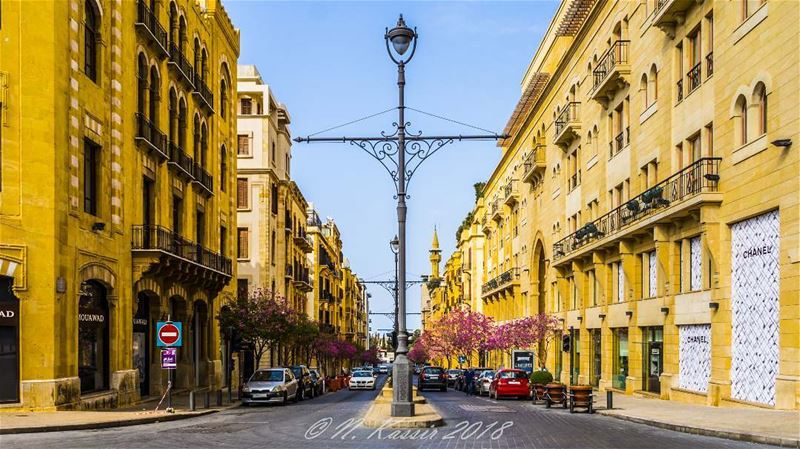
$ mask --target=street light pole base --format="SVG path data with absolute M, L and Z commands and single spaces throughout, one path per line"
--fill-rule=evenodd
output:
M 405 354 L 401 353 L 396 356 L 393 366 L 392 382 L 393 398 L 391 406 L 391 417 L 407 417 L 414 416 L 414 405 L 412 395 L 412 379 L 413 373 L 410 361 Z

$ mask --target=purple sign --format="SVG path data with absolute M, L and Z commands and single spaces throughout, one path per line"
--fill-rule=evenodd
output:
M 162 369 L 176 369 L 177 363 L 177 348 L 172 347 L 168 348 L 161 349 L 161 365 Z

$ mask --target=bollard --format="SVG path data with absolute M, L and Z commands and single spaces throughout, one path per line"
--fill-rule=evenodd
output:
M 218 406 L 222 406 L 222 400 L 223 396 L 222 394 L 222 390 L 220 389 L 221 390 L 217 390 L 216 401 L 216 405 Z
M 210 392 L 209 390 L 205 390 L 204 404 L 204 408 L 208 409 L 209 407 L 210 409 Z
M 607 392 L 606 405 L 606 409 L 613 409 L 613 391 L 607 389 L 606 394 Z
M 189 409 L 192 411 L 196 410 L 195 398 L 195 394 L 194 390 L 191 390 L 189 393 Z

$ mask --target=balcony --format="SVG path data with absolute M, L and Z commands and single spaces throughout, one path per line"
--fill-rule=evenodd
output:
M 135 23 L 135 28 L 144 36 L 147 41 L 149 46 L 162 58 L 168 56 L 168 36 L 166 31 L 159 22 L 157 17 L 149 8 L 143 0 L 137 0 L 137 19 Z
M 490 205 L 489 209 L 490 215 L 492 220 L 498 223 L 502 221 L 502 216 L 503 208 L 498 199 L 495 199 Z
M 554 124 L 555 131 L 554 140 L 555 144 L 565 149 L 573 140 L 578 137 L 581 128 L 579 120 L 580 106 L 580 102 L 569 102 L 558 115 Z
M 176 71 L 181 77 L 187 86 L 193 88 L 194 71 L 193 67 L 183 54 L 179 46 L 173 42 L 170 46 L 169 60 L 168 65 Z
M 623 150 L 630 142 L 630 128 L 626 126 L 625 130 L 617 134 L 613 140 L 609 144 L 609 159 L 613 158 L 617 154 Z
M 194 89 L 193 94 L 197 99 L 199 104 L 206 109 L 209 113 L 213 113 L 214 111 L 213 107 L 214 103 L 213 93 L 208 87 L 202 78 L 199 73 L 194 73 L 193 83 Z
M 196 161 L 194 164 L 193 171 L 195 184 L 201 187 L 201 191 L 207 195 L 213 195 L 213 179 L 210 173 L 206 170 L 199 164 Z
M 694 4 L 697 3 L 696 0 L 657 0 L 652 23 L 664 32 L 671 38 L 674 38 L 676 25 L 684 24 L 686 10 Z
M 661 222 L 669 223 L 681 214 L 697 208 L 702 204 L 722 201 L 716 193 L 718 191 L 720 158 L 701 158 L 689 166 L 679 171 L 620 206 L 584 226 L 553 245 L 553 257 L 555 261 L 565 262 L 585 247 L 595 248 L 606 244 L 613 243 L 624 234 L 639 230 L 645 225 L 654 225 Z
M 613 96 L 615 92 L 624 87 L 628 82 L 630 71 L 628 52 L 630 41 L 624 40 L 616 40 L 602 57 L 593 71 L 593 88 L 591 93 L 591 97 L 605 106 Z
M 186 154 L 179 145 L 171 141 L 168 143 L 169 159 L 168 166 L 174 169 L 178 175 L 183 177 L 188 180 L 194 180 L 194 162 L 192 158 Z
M 143 272 L 150 274 L 159 279 L 172 279 L 178 282 L 211 289 L 217 292 L 230 281 L 232 274 L 232 263 L 230 259 L 208 249 L 185 238 L 165 227 L 154 225 L 134 225 L 132 235 L 132 251 L 134 259 L 134 265 Z
M 543 145 L 537 145 L 531 152 L 524 163 L 524 171 L 522 181 L 534 185 L 541 181 L 544 175 L 546 168 L 546 147 Z
M 519 272 L 518 268 L 512 268 L 502 273 L 498 276 L 490 280 L 482 286 L 482 297 L 486 299 L 495 294 L 503 292 L 507 289 L 519 285 Z
M 309 235 L 295 235 L 293 238 L 294 244 L 300 248 L 303 252 L 308 253 L 313 252 L 313 242 Z
M 303 292 L 309 292 L 313 290 L 313 287 L 310 280 L 308 268 L 298 268 L 295 272 L 293 279 L 293 285 L 299 290 Z
M 581 181 L 581 170 L 578 170 L 570 176 L 568 180 L 568 191 L 570 192 L 580 185 Z
M 136 133 L 135 138 L 136 142 L 150 153 L 154 153 L 162 161 L 168 159 L 167 148 L 167 136 L 153 123 L 141 113 L 136 113 L 135 117 L 136 121 Z
M 508 184 L 503 187 L 504 199 L 504 203 L 509 206 L 512 206 L 518 202 L 519 194 L 517 187 L 517 180 L 510 180 Z

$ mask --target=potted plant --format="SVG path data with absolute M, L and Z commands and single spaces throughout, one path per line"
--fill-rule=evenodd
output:
M 593 397 L 593 390 L 591 386 L 587 385 L 572 385 L 569 387 L 570 407 L 570 412 L 573 413 L 576 407 L 584 408 L 588 409 L 588 413 L 593 413 L 592 407 Z
M 547 409 L 549 408 L 554 404 L 561 404 L 563 408 L 567 408 L 567 396 L 566 391 L 564 384 L 557 382 L 552 382 L 545 385 L 545 393 L 544 397 Z
M 535 402 L 543 399 L 545 391 L 545 385 L 553 381 L 553 377 L 551 373 L 544 369 L 533 372 L 530 377 L 530 385 L 531 383 L 533 401 Z

